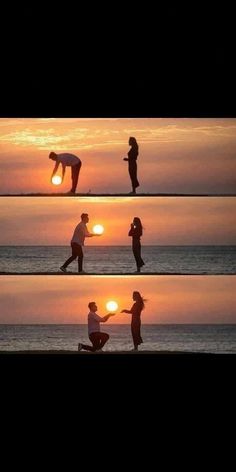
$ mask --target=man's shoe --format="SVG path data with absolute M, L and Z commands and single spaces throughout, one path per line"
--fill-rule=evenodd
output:
M 80 343 L 78 343 L 78 351 L 81 351 L 82 349 L 82 344 Z
M 67 271 L 65 267 L 61 266 L 60 269 L 62 272 L 67 273 Z
M 82 271 L 80 271 L 77 273 L 84 275 L 82 274 L 87 274 L 87 271 L 86 273 L 83 269 Z

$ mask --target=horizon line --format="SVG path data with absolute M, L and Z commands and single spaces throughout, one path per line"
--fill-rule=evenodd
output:
M 200 326 L 212 326 L 212 325 L 216 326 L 220 325 L 229 326 L 236 326 L 236 322 L 234 323 L 224 323 L 220 322 L 216 323 L 217 322 L 213 323 L 142 323 L 142 326 L 148 325 L 149 326 L 157 326 L 155 325 L 162 326 L 191 326 L 195 325 Z M 89 324 L 85 323 L 0 323 L 0 326 L 86 326 Z M 110 323 L 106 326 L 115 326 L 119 325 L 126 326 L 130 326 L 130 322 L 126 322 L 128 323 Z
M 217 193 L 219 192 L 211 193 L 180 193 L 176 192 L 172 193 L 168 192 L 156 193 L 144 193 L 133 195 L 128 194 L 130 193 L 78 193 L 70 195 L 63 193 L 20 193 L 14 194 L 8 193 L 0 194 L 0 197 L 68 197 L 72 198 L 77 197 L 87 197 L 85 198 L 92 197 L 127 197 L 131 198 L 144 197 L 200 197 L 236 197 L 236 193 Z
M 228 246 L 232 247 L 236 246 L 236 244 L 215 244 L 211 243 L 213 244 L 187 244 L 183 245 L 179 244 L 142 244 L 142 247 L 197 247 L 195 246 L 202 247 L 222 247 L 220 246 L 226 247 Z M 68 242 L 67 244 L 56 245 L 48 244 L 50 245 L 40 244 L 13 244 L 15 245 L 9 244 L 0 244 L 0 247 L 67 247 L 69 246 Z M 92 247 L 133 247 L 129 244 L 107 244 L 105 245 L 86 245 L 82 246 L 85 248 Z

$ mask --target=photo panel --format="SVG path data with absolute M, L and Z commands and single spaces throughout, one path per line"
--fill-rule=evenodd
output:
M 95 302 L 97 306 L 97 314 L 102 317 L 110 312 L 108 303 L 112 301 L 117 304 L 114 314 L 107 322 L 101 324 L 101 331 L 109 334 L 109 339 L 104 347 L 105 352 L 119 352 L 132 350 L 131 314 L 122 312 L 123 308 L 130 310 L 133 304 L 133 293 L 138 291 L 143 298 L 145 306 L 141 314 L 141 333 L 143 342 L 140 347 L 140 351 L 161 352 L 202 352 L 221 353 L 236 352 L 236 293 L 235 288 L 236 276 L 142 276 L 138 277 L 132 276 L 85 276 L 79 280 L 74 276 L 11 276 L 0 276 L 0 351 L 65 351 L 78 352 L 78 342 L 89 344 L 88 335 L 88 324 L 89 302 Z
M 0 202 L 0 222 L 2 230 L 0 234 L 0 273 L 5 274 L 13 273 L 52 274 L 62 275 L 61 266 L 72 256 L 71 243 L 75 230 L 80 223 L 82 214 L 88 214 L 87 230 L 93 235 L 97 229 L 103 233 L 94 237 L 86 237 L 82 246 L 83 256 L 83 271 L 93 274 L 131 274 L 137 271 L 138 267 L 136 245 L 137 240 L 144 265 L 140 267 L 141 274 L 236 274 L 236 234 L 235 215 L 236 197 L 230 197 L 158 197 L 116 197 L 112 198 L 102 197 L 75 197 L 71 198 L 57 197 L 30 197 L 26 198 L 14 197 L 1 197 Z M 66 268 L 68 275 L 79 271 L 77 255 Z M 133 237 L 132 226 L 138 217 L 143 227 L 137 238 Z
M 83 195 L 102 194 L 107 195 L 117 194 L 126 195 L 133 191 L 132 182 L 137 177 L 139 185 L 134 189 L 139 194 L 177 194 L 236 195 L 236 164 L 235 160 L 236 146 L 236 118 L 230 118 L 21 118 L 0 118 L 0 160 L 1 164 L 0 187 L 0 194 L 8 195 L 13 194 L 23 195 L 28 194 L 67 194 L 71 189 L 71 169 L 74 164 L 68 154 L 80 158 L 81 166 L 75 192 Z M 50 152 L 65 158 L 66 170 L 63 182 L 59 184 L 62 173 L 62 164 L 56 172 L 57 178 L 54 185 L 51 178 L 55 162 L 49 158 Z M 138 148 L 130 142 L 130 138 L 135 138 Z M 137 165 L 137 176 L 133 175 L 135 165 Z M 128 158 L 131 162 L 125 162 Z

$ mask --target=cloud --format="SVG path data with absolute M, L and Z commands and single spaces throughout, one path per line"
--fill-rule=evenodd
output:
M 74 149 L 89 149 L 101 146 L 106 146 L 127 145 L 127 137 L 134 134 L 138 136 L 138 142 L 147 144 L 170 143 L 193 142 L 200 139 L 200 135 L 210 138 L 230 138 L 235 139 L 236 124 L 236 120 L 228 121 L 216 125 L 215 120 L 208 120 L 206 125 L 202 126 L 202 121 L 189 119 L 187 122 L 181 119 L 177 119 L 168 125 L 169 119 L 164 122 L 158 119 L 154 120 L 138 119 L 134 120 L 126 119 L 89 119 L 85 120 L 69 119 L 47 119 L 40 119 L 20 120 L 17 127 L 15 119 L 14 121 L 16 129 L 7 133 L 0 134 L 0 141 L 13 144 L 19 146 L 34 146 L 39 149 L 49 149 L 52 145 L 60 147 L 63 150 L 67 148 Z M 4 128 L 11 125 L 8 120 L 0 125 Z M 127 127 L 126 123 L 132 123 L 133 126 Z M 139 122 L 146 126 L 140 127 Z M 85 128 L 83 122 L 87 124 Z M 53 125 L 49 129 L 48 125 Z M 40 127 L 45 124 L 44 128 Z M 97 126 L 93 126 L 96 122 Z

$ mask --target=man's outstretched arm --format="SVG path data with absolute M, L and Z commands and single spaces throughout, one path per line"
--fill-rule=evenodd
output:
M 115 313 L 111 313 L 106 315 L 102 318 L 101 322 L 105 322 L 108 321 L 108 320 L 110 317 L 115 315 Z
M 89 237 L 100 236 L 102 236 L 97 234 L 91 233 L 87 230 L 87 229 L 86 227 L 85 236 L 85 237 Z
M 108 321 L 108 320 L 110 317 L 115 315 L 115 313 L 110 313 L 108 314 L 103 317 L 102 317 L 97 314 L 95 314 L 93 315 L 94 319 L 100 322 L 104 322 Z
M 54 176 L 58 168 L 60 163 L 58 162 L 56 162 L 52 173 L 52 178 Z

